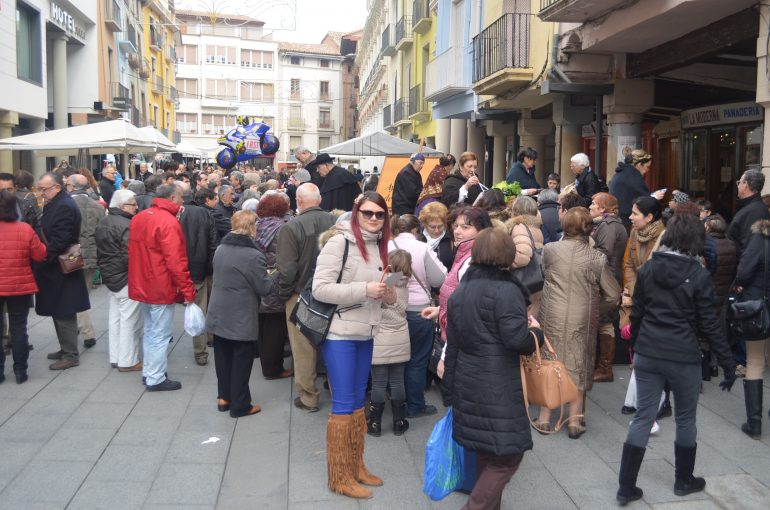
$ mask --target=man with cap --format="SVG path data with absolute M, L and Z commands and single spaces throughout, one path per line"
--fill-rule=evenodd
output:
M 346 211 L 352 211 L 353 204 L 356 197 L 361 193 L 361 189 L 354 175 L 342 168 L 334 164 L 333 160 L 328 154 L 320 153 L 314 161 L 319 174 L 324 180 L 320 190 L 322 199 L 321 204 L 322 209 L 328 211 L 335 209 Z
M 424 165 L 425 159 L 424 155 L 420 153 L 415 153 L 410 157 L 410 161 L 400 171 L 395 180 L 392 198 L 392 210 L 394 215 L 414 214 L 418 199 L 423 189 L 423 184 L 420 172 Z
M 298 187 L 303 183 L 311 181 L 310 173 L 304 169 L 299 169 L 288 178 L 286 186 L 286 193 L 290 201 L 290 209 L 293 213 L 297 210 L 296 193 Z

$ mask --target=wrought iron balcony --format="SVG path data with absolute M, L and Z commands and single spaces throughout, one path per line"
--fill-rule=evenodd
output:
M 418 84 L 410 89 L 409 98 L 409 118 L 418 121 L 423 121 L 430 118 L 430 114 L 427 102 L 423 94 L 423 88 L 421 84 Z
M 128 63 L 131 68 L 136 70 L 140 70 L 143 64 L 143 59 L 140 54 L 141 53 L 135 52 L 128 52 L 127 57 Z
M 105 8 L 104 18 L 105 24 L 111 32 L 122 32 L 123 28 L 123 19 L 121 7 L 117 0 L 104 0 L 104 10 Z
M 393 122 L 393 126 L 398 127 L 402 125 L 407 124 L 411 122 L 409 118 L 409 98 L 400 98 L 394 103 Z
M 155 25 L 150 26 L 150 46 L 154 49 L 158 51 L 162 51 L 163 45 L 163 38 L 159 28 Z
M 413 41 L 411 16 L 403 16 L 398 22 L 396 26 L 395 39 L 395 47 L 397 51 L 405 50 L 411 47 Z
M 390 127 L 392 123 L 392 106 L 389 104 L 384 107 L 383 112 L 383 126 L 386 128 Z
M 431 28 L 432 21 L 429 4 L 430 0 L 414 0 L 412 14 L 412 23 L 413 31 L 422 35 L 426 33 Z
M 298 117 L 296 118 L 289 117 L 287 124 L 289 130 L 294 131 L 304 131 L 306 128 L 306 124 L 303 119 Z
M 147 58 L 142 58 L 141 65 L 142 66 L 138 69 L 138 73 L 141 78 L 145 80 L 149 78 L 151 73 L 150 63 Z
M 318 122 L 318 128 L 319 130 L 328 131 L 332 131 L 335 129 L 335 125 L 333 120 L 329 119 L 323 120 L 325 119 L 320 119 Z
M 473 88 L 476 93 L 482 95 L 497 95 L 531 80 L 532 76 L 529 60 L 531 14 L 523 14 L 507 13 L 498 19 L 473 38 Z
M 130 90 L 123 85 L 117 82 L 111 82 L 111 102 L 113 109 L 127 111 L 131 108 L 131 103 Z
M 162 77 L 157 74 L 153 76 L 152 85 L 152 89 L 155 94 L 162 95 L 164 91 L 164 81 Z
M 391 33 L 391 27 L 389 24 L 382 33 L 381 44 L 381 50 L 380 52 L 382 56 L 393 56 L 396 52 L 395 46 L 394 46 Z

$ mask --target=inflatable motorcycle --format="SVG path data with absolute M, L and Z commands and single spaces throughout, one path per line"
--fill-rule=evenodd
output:
M 259 156 L 267 156 L 275 154 L 279 149 L 280 144 L 277 137 L 268 133 L 271 127 L 262 122 L 249 123 L 248 117 L 239 116 L 237 120 L 237 126 L 218 139 L 218 143 L 224 147 L 216 155 L 217 164 L 224 169 L 230 169 L 238 162 L 246 161 Z

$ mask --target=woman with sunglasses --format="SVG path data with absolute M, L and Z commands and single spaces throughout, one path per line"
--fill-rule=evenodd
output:
M 327 427 L 327 448 L 328 484 L 331 491 L 354 498 L 370 498 L 373 494 L 359 484 L 374 486 L 382 485 L 382 480 L 368 472 L 363 461 L 364 440 L 367 428 L 364 410 L 367 381 L 371 366 L 374 336 L 378 329 L 384 305 L 396 303 L 396 291 L 382 282 L 388 263 L 387 259 L 390 230 L 387 205 L 383 197 L 375 192 L 365 192 L 355 200 L 350 221 L 336 224 L 337 233 L 323 246 L 317 259 L 313 283 L 313 296 L 320 301 L 339 305 L 330 326 L 326 341 L 320 347 L 327 365 L 330 388 L 332 395 L 332 410 Z

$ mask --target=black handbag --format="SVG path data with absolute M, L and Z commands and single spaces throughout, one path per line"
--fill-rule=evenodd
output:
M 544 275 L 542 265 L 542 248 L 536 249 L 534 239 L 528 226 L 524 225 L 530 239 L 532 248 L 532 256 L 527 266 L 515 269 L 513 273 L 519 280 L 522 284 L 532 294 L 539 292 L 543 289 L 544 281 Z
M 434 327 L 433 343 L 428 366 L 429 370 L 434 374 L 438 375 L 438 365 L 441 360 L 442 353 L 445 345 L 441 337 L 441 332 L 437 323 Z
M 298 299 L 290 315 L 290 320 L 311 343 L 317 349 L 326 339 L 334 314 L 338 312 L 338 305 L 323 302 L 313 298 L 312 287 L 315 262 L 313 262 L 313 268 L 305 286 Z M 349 250 L 349 242 L 346 238 L 340 273 L 336 283 L 340 283 Z M 359 307 L 360 305 L 350 307 L 346 307 L 345 310 Z
M 728 309 L 727 311 L 729 328 L 732 336 L 748 341 L 757 340 L 763 340 L 770 337 L 770 311 L 768 308 L 766 289 L 767 283 L 766 275 L 767 269 L 767 248 L 765 244 L 764 257 L 764 277 L 763 282 L 765 293 L 762 299 L 743 301 L 738 301 L 737 297 L 731 296 L 728 301 Z

